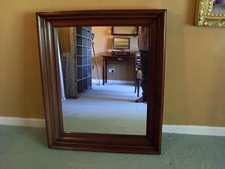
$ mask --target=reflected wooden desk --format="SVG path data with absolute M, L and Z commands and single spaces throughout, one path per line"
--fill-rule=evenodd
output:
M 103 69 L 102 73 L 103 85 L 107 83 L 107 79 L 108 65 L 109 64 L 113 62 L 113 63 L 116 62 L 120 62 L 118 63 L 124 62 L 128 64 L 132 61 L 132 63 L 134 63 L 134 59 L 136 58 L 132 57 L 129 53 L 129 55 L 103 55 L 103 66 L 102 71 Z M 135 77 L 135 74 L 134 75 Z

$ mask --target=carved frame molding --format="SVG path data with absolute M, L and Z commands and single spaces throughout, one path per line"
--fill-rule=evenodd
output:
M 197 1 L 196 10 L 195 23 L 197 26 L 210 27 L 221 27 L 219 28 L 225 27 L 225 13 L 214 13 L 213 10 L 214 4 L 214 0 L 199 0 Z

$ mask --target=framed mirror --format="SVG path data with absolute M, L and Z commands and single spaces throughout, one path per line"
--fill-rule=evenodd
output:
M 43 12 L 37 13 L 37 20 L 39 43 L 44 106 L 48 144 L 50 148 L 92 151 L 123 152 L 132 153 L 160 154 L 161 148 L 163 104 L 164 96 L 164 71 L 165 49 L 165 10 L 110 10 L 98 11 Z M 129 49 L 113 49 L 113 40 L 115 44 L 115 40 L 110 31 L 113 26 L 126 26 L 139 27 L 138 35 L 129 40 Z M 118 39 L 119 45 L 127 45 L 127 40 L 122 39 Z
M 124 36 L 122 35 L 127 36 L 137 36 L 138 34 L 138 26 L 112 26 L 112 35 L 117 35 Z
M 198 0 L 197 3 L 196 11 L 195 22 L 197 26 L 217 27 L 225 27 L 225 1 L 223 0 Z

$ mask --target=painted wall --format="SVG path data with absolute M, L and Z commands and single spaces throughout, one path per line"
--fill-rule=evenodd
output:
M 24 0 L 17 1 L 7 0 L 1 0 L 0 5 L 0 20 L 1 24 L 0 29 L 0 116 L 32 117 L 37 118 L 43 117 L 43 109 L 41 93 L 41 83 L 37 43 L 35 11 L 94 9 L 151 8 L 168 8 L 167 41 L 166 81 L 165 98 L 165 106 L 164 121 L 168 124 L 184 124 L 218 126 L 225 126 L 225 78 L 224 74 L 225 70 L 225 56 L 224 52 L 225 40 L 225 29 L 209 28 L 201 28 L 193 26 L 195 2 L 195 0 L 175 0 L 171 1 L 167 0 L 130 0 L 116 1 L 110 0 L 106 1 L 102 0 L 85 0 L 81 1 L 77 0 L 40 0 L 36 1 Z
M 73 28 L 71 27 L 61 27 L 57 29 L 58 33 L 59 42 L 60 50 L 61 53 L 70 53 L 71 51 L 71 45 L 72 47 L 70 35 Z

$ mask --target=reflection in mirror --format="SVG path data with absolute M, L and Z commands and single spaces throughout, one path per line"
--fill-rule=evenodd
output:
M 128 38 L 124 38 L 116 37 L 114 38 L 113 39 L 113 49 L 121 49 L 119 50 L 125 49 L 129 49 L 130 47 L 130 39 Z
M 212 10 L 212 12 L 217 14 L 224 13 L 225 13 L 225 0 L 214 0 L 213 12 Z
M 112 35 L 137 35 L 138 33 L 138 27 L 136 26 L 113 26 L 112 29 Z
M 57 35 L 55 40 L 56 44 L 58 60 L 58 64 L 61 89 L 61 97 L 63 118 L 64 130 L 65 133 L 93 133 L 139 135 L 146 135 L 147 105 L 147 89 L 148 83 L 147 72 L 149 51 L 148 38 L 149 27 L 139 27 L 137 36 L 113 36 L 111 32 L 112 27 L 108 26 L 101 26 L 90 27 L 86 26 L 84 27 L 61 27 L 53 29 Z

